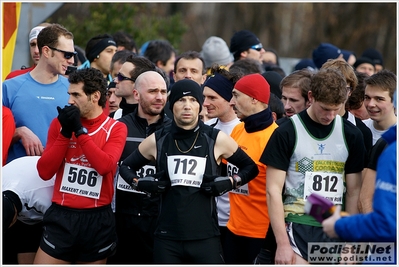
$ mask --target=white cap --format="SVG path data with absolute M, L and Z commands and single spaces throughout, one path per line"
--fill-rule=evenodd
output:
M 34 27 L 30 32 L 29 37 L 29 44 L 33 39 L 37 39 L 37 37 L 40 32 L 43 28 L 46 28 L 42 26 L 36 26 L 38 27 Z

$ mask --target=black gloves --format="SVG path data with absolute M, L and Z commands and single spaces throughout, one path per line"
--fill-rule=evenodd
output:
M 76 131 L 77 131 L 82 128 L 81 120 L 80 115 L 80 111 L 77 107 L 72 105 L 73 109 L 73 111 L 70 116 L 72 130 L 76 133 Z
M 233 189 L 232 183 L 229 177 L 227 176 L 209 176 L 205 174 L 204 173 L 203 181 L 208 181 L 213 179 L 213 181 L 207 182 L 203 182 L 201 185 L 201 189 L 207 194 L 215 196 L 220 196 L 229 191 Z
M 72 134 L 72 132 L 75 132 L 81 128 L 82 126 L 80 119 L 80 111 L 76 106 L 72 105 L 68 106 L 65 106 L 63 109 L 58 106 L 57 107 L 58 113 L 58 117 L 57 117 L 62 127 L 61 132 L 62 135 L 67 138 L 71 138 Z
M 74 106 L 66 106 L 63 108 L 57 106 L 58 115 L 57 117 L 61 125 L 61 133 L 64 137 L 69 138 L 71 138 L 73 130 L 71 126 L 71 120 L 70 118 L 75 111 Z
M 170 180 L 166 181 L 161 179 L 164 175 L 164 171 L 161 171 L 151 176 L 147 176 L 142 178 L 138 178 L 137 182 L 133 182 L 132 187 L 137 190 L 147 193 L 155 193 L 157 194 L 165 192 L 170 186 L 171 185 Z

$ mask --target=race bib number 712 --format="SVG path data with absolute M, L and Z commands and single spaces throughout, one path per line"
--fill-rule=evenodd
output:
M 195 187 L 199 188 L 202 182 L 203 175 L 205 171 L 206 162 L 206 158 L 193 156 L 184 156 L 181 155 L 177 156 L 168 156 L 167 159 L 168 168 L 168 172 L 171 182 L 171 186 L 178 186 L 176 185 L 184 186 L 188 186 Z

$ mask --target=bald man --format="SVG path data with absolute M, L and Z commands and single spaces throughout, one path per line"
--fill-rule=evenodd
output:
M 153 195 L 149 196 L 142 192 L 135 190 L 119 176 L 117 178 L 115 211 L 118 239 L 118 247 L 115 256 L 110 259 L 109 263 L 126 264 L 152 264 L 153 244 L 153 234 L 155 230 L 155 224 L 158 214 L 159 196 Z M 171 123 L 171 119 L 164 114 L 163 110 L 167 100 L 167 87 L 164 79 L 157 71 L 146 71 L 138 76 L 134 84 L 133 95 L 138 104 L 137 108 L 131 113 L 118 119 L 127 125 L 128 130 L 128 134 L 125 146 L 120 159 L 119 166 L 123 162 L 125 158 L 135 150 L 144 139 L 158 129 L 165 127 Z M 153 162 L 149 163 L 139 170 L 140 178 L 155 173 L 155 167 Z M 130 254 L 134 251 L 134 257 Z

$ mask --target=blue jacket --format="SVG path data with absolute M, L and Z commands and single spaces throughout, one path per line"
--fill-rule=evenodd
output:
M 382 153 L 378 160 L 376 182 L 373 204 L 373 212 L 366 214 L 359 214 L 342 218 L 335 223 L 335 232 L 343 239 L 347 241 L 370 242 L 396 242 L 397 238 L 397 227 L 396 223 L 397 215 L 397 196 L 396 192 L 397 180 L 397 147 L 396 124 L 381 136 L 387 141 L 388 147 Z

